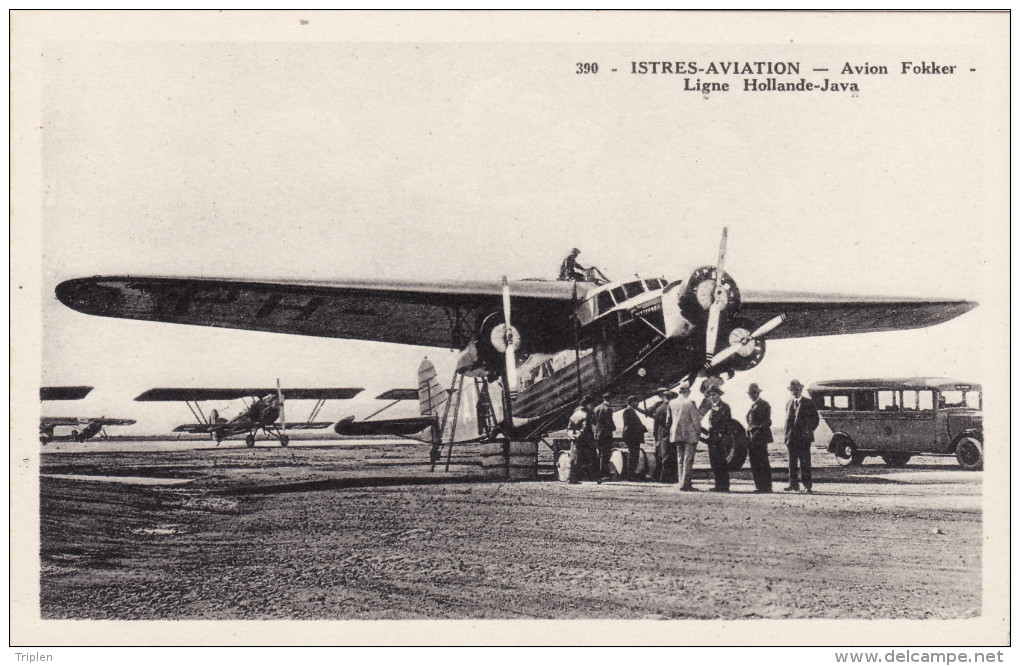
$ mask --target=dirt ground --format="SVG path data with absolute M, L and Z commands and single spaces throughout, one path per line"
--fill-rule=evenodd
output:
M 563 484 L 550 480 L 508 483 L 480 482 L 470 450 L 454 456 L 452 472 L 429 472 L 426 446 L 388 443 L 243 448 L 227 444 L 213 450 L 204 444 L 162 447 L 148 443 L 93 449 L 84 446 L 46 447 L 41 467 L 41 616 L 45 619 L 377 619 L 500 618 L 969 618 L 981 614 L 981 472 L 961 472 L 951 458 L 915 458 L 907 468 L 893 470 L 874 460 L 857 469 L 840 468 L 825 451 L 815 451 L 815 494 L 781 493 L 788 474 L 779 446 L 772 450 L 776 494 L 756 495 L 747 468 L 733 475 L 733 493 L 678 493 L 675 486 L 629 482 Z M 699 450 L 695 484 L 705 491 L 711 486 L 706 454 Z

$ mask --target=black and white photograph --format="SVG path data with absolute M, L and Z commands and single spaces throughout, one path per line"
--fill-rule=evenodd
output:
M 948 12 L 294 11 L 14 11 L 11 15 L 11 645 L 560 645 L 1009 646 L 1009 12 Z

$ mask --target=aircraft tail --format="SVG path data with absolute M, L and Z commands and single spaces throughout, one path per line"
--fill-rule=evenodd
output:
M 438 379 L 435 367 L 432 362 L 426 358 L 421 361 L 418 372 L 418 386 L 420 410 L 420 415 L 441 419 L 450 393 L 443 388 Z

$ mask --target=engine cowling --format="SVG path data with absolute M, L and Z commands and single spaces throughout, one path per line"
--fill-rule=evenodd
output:
M 730 321 L 739 310 L 741 301 L 739 289 L 730 274 L 722 272 L 722 289 L 716 294 L 715 266 L 703 266 L 694 270 L 686 279 L 669 284 L 663 291 L 662 302 L 666 337 L 688 337 L 697 327 L 703 327 L 707 324 L 709 311 L 714 299 L 719 299 L 723 305 L 720 317 L 723 332 L 732 327 Z M 720 336 L 721 341 L 725 341 L 725 336 Z
M 501 373 L 505 364 L 506 336 L 506 327 L 502 313 L 495 312 L 484 318 L 475 337 L 461 353 L 457 363 L 457 371 L 468 376 L 484 377 L 491 380 Z M 510 336 L 519 355 L 524 343 L 517 328 L 512 326 Z

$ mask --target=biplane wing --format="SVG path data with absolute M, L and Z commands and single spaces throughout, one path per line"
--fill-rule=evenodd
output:
M 40 387 L 40 398 L 42 401 L 75 400 L 80 400 L 85 398 L 93 389 L 93 387 L 85 386 L 58 386 L 54 387 Z
M 278 388 L 260 387 L 245 388 L 155 388 L 147 390 L 135 398 L 136 401 L 151 402 L 193 402 L 241 399 L 275 394 Z M 286 399 L 303 400 L 348 400 L 359 394 L 363 388 L 295 388 L 282 390 Z
M 40 425 L 45 428 L 60 426 L 82 426 L 87 425 L 114 426 L 112 425 L 123 426 L 133 425 L 137 422 L 132 419 L 128 419 L 79 417 L 40 417 Z
M 501 283 L 476 281 L 438 282 L 354 281 L 258 281 L 198 278 L 101 276 L 67 280 L 56 287 L 56 295 L 62 303 L 83 313 L 109 317 L 459 349 L 469 344 L 483 317 L 501 309 Z M 778 292 L 744 292 L 741 314 L 761 323 L 783 313 L 787 322 L 769 337 L 773 339 L 899 330 L 924 327 L 947 321 L 976 307 L 975 302 L 952 299 L 907 298 Z M 573 344 L 571 321 L 574 306 L 595 285 L 577 282 L 527 280 L 511 282 L 515 327 L 527 332 L 530 351 L 555 353 Z
M 179 425 L 173 429 L 173 432 L 179 432 L 195 434 L 210 434 L 223 428 L 226 424 L 222 423 L 192 423 Z M 331 422 L 315 421 L 317 422 L 309 422 L 287 423 L 287 430 L 308 430 L 325 429 L 330 427 L 334 424 Z

